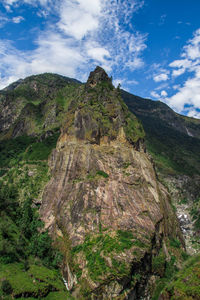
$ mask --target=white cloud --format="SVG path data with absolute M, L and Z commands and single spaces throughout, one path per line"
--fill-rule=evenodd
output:
M 133 70 L 137 69 L 141 68 L 144 64 L 143 60 L 139 57 L 136 56 L 132 59 L 134 60 L 131 60 L 127 61 L 125 65 L 132 71 L 135 71 Z
M 182 85 L 174 85 L 174 89 L 178 90 L 172 97 L 166 98 L 165 102 L 178 112 L 185 111 L 185 107 L 192 107 L 188 111 L 189 116 L 199 117 L 198 109 L 200 109 L 200 28 L 194 32 L 193 38 L 189 40 L 183 48 L 180 60 L 176 60 L 169 64 L 169 66 L 176 69 L 172 71 L 172 76 L 176 77 L 184 73 L 187 75 L 187 79 L 185 81 Z M 188 78 L 188 73 L 193 74 Z
M 38 13 L 42 11 L 41 17 L 45 17 L 48 25 L 43 32 L 38 31 L 38 38 L 34 41 L 35 49 L 30 51 L 20 51 L 13 46 L 9 41 L 0 40 L 1 45 L 6 45 L 6 51 L 0 54 L 1 64 L 0 70 L 1 74 L 1 87 L 9 83 L 13 73 L 16 79 L 35 73 L 48 72 L 54 72 L 71 77 L 75 77 L 81 80 L 85 80 L 87 74 L 94 66 L 98 64 L 105 68 L 109 72 L 115 72 L 116 76 L 120 76 L 122 70 L 129 69 L 134 70 L 142 67 L 144 63 L 141 57 L 141 53 L 146 47 L 146 35 L 140 33 L 133 30 L 130 26 L 130 19 L 135 11 L 142 7 L 145 1 L 133 0 L 127 0 L 123 1 L 113 0 L 111 1 L 101 0 L 4 0 L 4 6 L 8 5 L 12 10 L 24 3 L 38 7 Z M 57 21 L 53 23 L 50 15 L 52 6 L 54 17 L 56 14 Z M 15 17 L 14 22 L 22 21 L 22 17 Z
M 165 97 L 169 94 L 164 90 L 161 91 L 161 96 L 164 97 Z
M 153 78 L 155 82 L 165 81 L 169 79 L 168 74 L 164 73 L 160 73 L 162 74 L 155 75 Z
M 200 119 L 200 112 L 193 109 L 194 110 L 190 110 L 188 113 L 188 116 L 191 117 Z
M 91 1 L 87 0 L 86 1 L 80 0 L 75 1 L 73 0 L 66 0 L 61 3 L 60 9 L 60 21 L 58 22 L 58 26 L 64 33 L 73 37 L 79 40 L 81 39 L 89 32 L 97 29 L 99 25 L 99 18 L 101 14 L 101 5 L 100 0 L 95 0 Z
M 125 82 L 129 85 L 138 85 L 139 83 L 139 82 L 133 79 L 132 80 L 128 80 Z
M 177 93 L 170 98 L 166 99 L 167 103 L 174 109 L 179 112 L 183 111 L 186 104 L 194 106 L 196 108 L 200 109 L 200 80 L 197 78 L 191 78 L 187 80 L 186 81 L 183 86 L 180 87 Z
M 161 97 L 160 96 L 156 91 L 151 91 L 151 93 L 150 93 L 153 98 L 157 100 Z
M 125 81 L 125 79 L 119 78 L 115 78 L 117 79 L 113 80 L 113 85 L 116 87 L 120 84 L 121 87 Z
M 13 17 L 12 19 L 13 23 L 16 23 L 17 24 L 24 20 L 25 19 L 21 16 L 16 16 L 18 17 Z
M 12 18 L 10 18 L 4 15 L 0 15 L 0 28 L 4 26 L 8 23 L 10 22 L 18 24 L 16 23 L 19 23 L 25 19 L 21 16 L 17 16 Z
M 185 68 L 181 68 L 177 70 L 173 70 L 172 73 L 172 77 L 176 77 L 181 75 L 185 73 Z
M 131 85 L 136 85 L 139 83 L 135 80 L 129 80 L 125 78 L 115 78 L 117 79 L 113 80 L 113 84 L 116 88 L 120 83 L 120 86 L 121 88 L 127 90 L 125 91 L 129 91 L 130 84 Z
M 94 60 L 94 63 L 98 64 L 107 65 L 107 67 L 106 66 L 107 71 L 111 71 L 111 66 L 108 64 L 107 63 L 107 58 L 111 57 L 110 56 L 110 54 L 108 50 L 104 48 L 96 46 L 88 45 L 88 48 L 87 53 L 89 58 Z

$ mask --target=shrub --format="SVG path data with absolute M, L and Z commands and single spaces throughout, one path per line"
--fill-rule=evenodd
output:
M 9 295 L 11 294 L 13 290 L 11 285 L 9 281 L 8 280 L 4 280 L 3 282 L 2 280 L 2 284 L 1 288 L 4 294 Z
M 178 240 L 174 238 L 173 238 L 171 239 L 170 240 L 170 246 L 176 248 L 180 248 L 181 244 L 182 243 Z
M 108 178 L 110 176 L 108 174 L 101 170 L 98 170 L 96 174 L 97 175 L 99 175 L 105 178 Z
M 161 250 L 158 256 L 152 258 L 152 271 L 157 274 L 161 276 L 163 276 L 165 269 L 165 256 L 163 252 L 161 251 L 163 250 Z

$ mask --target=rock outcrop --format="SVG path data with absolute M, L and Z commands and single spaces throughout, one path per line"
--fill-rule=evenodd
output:
M 144 141 L 144 132 L 141 124 L 122 101 L 119 90 L 114 88 L 110 79 L 103 69 L 97 67 L 90 75 L 88 81 L 85 86 L 80 86 L 69 106 L 56 148 L 52 153 L 49 159 L 49 164 L 51 171 L 51 179 L 44 191 L 40 212 L 46 226 L 61 248 L 64 256 L 63 274 L 76 299 L 129 299 L 139 299 L 144 292 L 143 288 L 151 274 L 153 274 L 152 260 L 162 249 L 166 259 L 170 260 L 170 252 L 168 248 L 168 242 L 170 238 L 180 239 L 184 248 L 182 237 L 176 216 L 171 206 L 167 191 L 157 179 L 151 159 L 145 150 Z

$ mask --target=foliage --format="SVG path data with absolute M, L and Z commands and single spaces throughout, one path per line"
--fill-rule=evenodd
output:
M 27 160 L 46 160 L 51 152 L 53 148 L 55 148 L 56 144 L 59 134 L 58 132 L 54 132 L 53 135 L 48 137 L 40 142 L 38 142 L 36 137 L 25 136 L 21 136 L 14 139 L 5 140 L 1 141 L 0 148 L 0 168 L 7 168 L 13 166 L 14 166 L 19 163 L 22 159 Z M 4 172 L 2 175 L 6 174 Z
M 1 286 L 1 290 L 2 288 L 3 293 L 8 295 L 12 293 L 13 290 L 11 285 L 9 281 L 7 280 L 3 280 Z
M 167 294 L 170 299 L 178 300 L 179 299 L 199 299 L 200 291 L 199 279 L 200 275 L 200 256 L 198 255 L 194 257 L 193 257 L 187 261 L 182 270 L 175 274 L 175 275 L 172 281 L 168 284 L 163 293 L 163 294 Z
M 166 262 L 166 258 L 162 250 L 163 249 L 161 249 L 158 255 L 158 256 L 153 257 L 152 260 L 152 269 L 153 273 L 155 273 L 161 276 L 163 276 L 165 269 Z
M 124 260 L 118 260 L 117 256 L 125 251 L 134 247 L 144 247 L 144 244 L 136 239 L 131 232 L 127 231 L 118 230 L 115 235 L 107 233 L 101 233 L 94 237 L 87 236 L 83 244 L 77 246 L 72 249 L 72 251 L 75 261 L 78 254 L 82 252 L 85 256 L 87 261 L 87 266 L 89 273 L 91 279 L 98 282 L 102 280 L 105 273 L 109 277 L 118 279 L 124 277 L 128 275 L 130 271 L 128 266 Z M 78 273 L 80 277 L 82 272 L 75 267 L 76 274 Z M 109 256 L 112 263 L 112 267 L 108 262 L 107 257 Z
M 23 294 L 25 298 L 31 297 L 29 298 L 36 299 L 34 298 L 45 299 L 50 293 L 53 300 L 53 293 L 57 291 L 64 294 L 65 292 L 66 298 L 68 294 L 66 290 L 61 277 L 58 271 L 46 267 L 37 262 L 37 264 L 30 261 L 30 267 L 25 273 L 24 271 L 22 263 L 16 263 L 1 265 L 0 274 L 0 278 L 7 278 L 12 288 L 12 294 L 13 298 L 18 298 L 23 299 Z M 0 293 L 0 299 L 1 297 L 1 291 Z
M 15 163 L 19 162 L 22 158 L 26 150 L 29 145 L 35 142 L 35 138 L 27 136 L 20 136 L 15 139 L 3 140 L 0 144 L 0 167 L 7 167 L 11 165 L 12 161 L 15 161 Z
M 98 170 L 96 173 L 96 175 L 103 176 L 101 177 L 108 178 L 109 176 L 109 175 L 103 171 L 102 170 Z
M 163 249 L 161 249 L 157 256 L 153 257 L 152 260 L 152 269 L 153 273 L 160 276 L 161 277 L 157 280 L 153 291 L 152 300 L 158 300 L 161 293 L 176 275 L 178 271 L 177 264 L 177 257 L 181 261 L 188 259 L 188 255 L 182 250 L 180 246 L 177 248 L 179 241 L 175 239 L 170 239 L 168 242 L 168 249 L 170 257 L 170 259 L 166 259 L 165 253 L 164 253 Z
M 200 140 L 197 138 L 191 137 L 181 132 L 174 127 L 170 126 L 167 117 L 168 113 L 171 119 L 173 115 L 172 122 L 179 124 L 179 119 L 183 116 L 178 116 L 170 110 L 170 108 L 158 101 L 153 101 L 141 98 L 122 91 L 122 97 L 130 110 L 141 120 L 146 134 L 146 145 L 155 162 L 157 169 L 164 174 L 188 174 L 186 175 L 200 174 L 200 156 L 199 158 Z M 194 126 L 191 120 L 190 118 L 190 126 Z
M 46 160 L 50 154 L 53 148 L 54 149 L 56 146 L 57 140 L 59 136 L 59 131 L 57 134 L 57 132 L 50 136 L 48 137 L 41 142 L 36 142 L 31 144 L 26 152 L 24 156 L 24 159 L 29 160 Z
M 194 227 L 196 231 L 197 229 L 199 232 L 200 228 L 200 198 L 198 198 L 197 200 L 196 198 L 196 202 L 195 200 L 191 210 L 191 215 L 193 219 L 194 223 Z
M 126 122 L 125 131 L 127 137 L 132 143 L 137 142 L 138 138 L 138 137 L 143 138 L 145 137 L 145 133 L 143 129 L 142 123 L 136 118 L 136 116 L 130 113 L 131 114 L 127 114 L 126 118 Z
M 176 248 L 180 248 L 181 244 L 182 243 L 178 240 L 174 238 L 171 238 L 170 241 L 170 246 Z
M 8 186 L 5 187 L 2 182 L 0 182 L 1 186 L 0 193 L 0 201 L 2 222 L 0 223 L 1 245 L 0 249 L 1 259 L 4 263 L 8 263 L 18 261 L 22 261 L 31 255 L 40 258 L 44 264 L 50 267 L 57 267 L 62 259 L 61 255 L 55 250 L 52 247 L 52 241 L 47 232 L 45 231 L 41 232 L 42 227 L 43 229 L 43 224 L 39 218 L 38 214 L 35 208 L 32 207 L 32 201 L 29 199 L 25 200 L 21 206 L 16 198 L 17 195 L 13 193 L 12 186 L 9 190 Z

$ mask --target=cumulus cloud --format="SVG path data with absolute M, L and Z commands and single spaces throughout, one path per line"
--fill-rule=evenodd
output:
M 165 97 L 169 94 L 164 90 L 161 91 L 161 96 L 164 97 Z
M 196 110 L 193 109 L 188 112 L 188 116 L 191 117 L 200 119 L 200 112 Z
M 13 17 L 12 19 L 13 23 L 16 23 L 17 24 L 23 21 L 25 19 L 21 16 L 16 16 L 18 17 Z
M 129 24 L 134 12 L 138 10 L 145 2 L 137 0 L 127 0 L 123 1 L 115 0 L 110 1 L 102 0 L 4 0 L 4 5 L 14 9 L 22 4 L 33 5 L 38 7 L 38 12 L 43 11 L 40 17 L 45 17 L 48 24 L 43 32 L 39 31 L 37 39 L 34 41 L 35 49 L 31 51 L 19 51 L 10 41 L 0 40 L 1 45 L 6 45 L 7 50 L 1 53 L 0 56 L 2 65 L 0 69 L 1 75 L 1 87 L 10 82 L 13 73 L 17 79 L 32 74 L 44 72 L 54 72 L 84 80 L 87 74 L 91 68 L 98 64 L 105 68 L 108 72 L 115 71 L 116 74 L 124 69 L 134 70 L 140 68 L 144 65 L 141 55 L 146 47 L 145 43 L 147 36 L 132 29 Z M 22 21 L 22 17 L 15 17 L 12 21 L 16 23 Z M 52 10 L 56 20 L 49 15 Z M 48 14 L 44 13 L 48 10 Z
M 157 100 L 161 97 L 160 96 L 156 91 L 151 91 L 151 93 L 150 93 L 153 98 Z
M 181 59 L 173 61 L 169 66 L 174 69 L 172 72 L 172 76 L 175 77 L 179 76 L 185 73 L 187 76 L 190 72 L 192 74 L 186 79 L 182 85 L 176 85 L 174 86 L 177 91 L 174 95 L 170 97 L 165 100 L 167 104 L 168 104 L 174 109 L 178 112 L 188 112 L 188 116 L 199 117 L 200 101 L 200 28 L 193 33 L 193 38 L 191 38 L 183 48 L 181 55 Z M 190 109 L 187 108 L 190 107 Z
M 101 15 L 101 4 L 100 0 L 92 0 L 94 1 L 88 0 L 80 0 L 74 1 L 66 0 L 61 3 L 60 10 L 60 20 L 58 23 L 58 27 L 68 35 L 72 36 L 76 39 L 80 40 L 89 32 L 97 29 L 99 25 L 99 18 Z
M 164 73 L 160 73 L 162 74 L 155 75 L 153 78 L 155 82 L 159 82 L 168 80 L 169 79 L 168 74 Z

